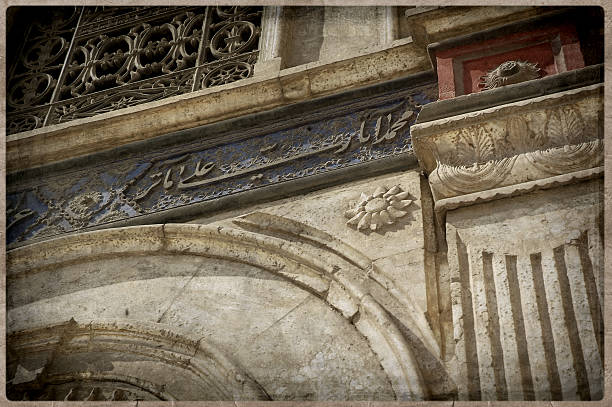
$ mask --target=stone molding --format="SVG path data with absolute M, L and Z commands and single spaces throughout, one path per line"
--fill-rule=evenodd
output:
M 525 194 L 538 190 L 551 189 L 557 187 L 574 183 L 602 177 L 604 173 L 604 166 L 574 172 L 533 181 L 525 182 L 520 184 L 483 191 L 440 200 L 435 203 L 435 210 L 439 212 L 444 212 L 462 207 Z
M 516 191 L 521 191 L 520 184 L 599 167 L 603 164 L 602 98 L 603 94 L 603 83 L 562 92 L 414 125 L 411 131 L 416 154 L 421 165 L 429 175 L 429 180 L 436 201 L 516 185 Z

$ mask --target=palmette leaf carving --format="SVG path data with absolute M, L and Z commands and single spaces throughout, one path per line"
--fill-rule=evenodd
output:
M 484 126 L 472 126 L 460 131 L 455 140 L 456 149 L 450 161 L 457 165 L 466 165 L 474 163 L 483 163 L 495 158 L 495 146 L 490 134 Z
M 585 127 L 584 122 L 576 108 L 570 105 L 566 105 L 552 111 L 549 116 L 546 127 L 546 133 L 549 140 L 556 145 L 574 144 L 578 144 L 586 141 L 584 133 Z
M 516 110 L 511 115 L 494 116 L 490 119 L 455 130 L 451 129 L 440 137 L 430 137 L 419 142 L 418 149 L 421 155 L 420 160 L 430 172 L 429 179 L 436 199 L 443 199 L 566 174 L 589 170 L 603 165 L 603 141 L 601 137 L 601 112 L 592 110 L 594 106 L 591 101 L 575 103 L 572 97 L 572 103 L 563 102 L 552 108 L 548 102 L 542 109 L 530 110 L 530 103 L 506 108 Z M 478 113 L 477 116 L 485 116 L 489 113 Z
M 532 131 L 524 117 L 518 116 L 511 116 L 506 123 L 506 142 L 509 144 L 508 149 L 510 154 L 518 154 L 533 151 L 540 148 L 545 145 L 547 138 L 546 134 L 542 132 L 536 132 Z

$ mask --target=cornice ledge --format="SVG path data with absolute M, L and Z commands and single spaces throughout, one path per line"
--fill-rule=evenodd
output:
M 574 172 L 537 180 L 493 189 L 440 200 L 435 203 L 435 211 L 443 213 L 458 208 L 526 194 L 534 191 L 548 189 L 603 177 L 604 173 L 604 166 Z
M 411 129 L 413 140 L 426 137 L 444 130 L 475 124 L 488 120 L 491 115 L 497 115 L 498 117 L 527 112 L 533 109 L 541 108 L 558 105 L 561 100 L 564 103 L 568 103 L 595 95 L 603 97 L 604 86 L 603 82 L 593 85 L 534 98 L 488 108 L 472 112 L 466 113 L 422 123 L 418 123 L 412 126 Z

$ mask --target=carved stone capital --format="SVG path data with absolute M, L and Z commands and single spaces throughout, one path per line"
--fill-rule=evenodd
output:
M 603 84 L 598 84 L 529 99 L 414 125 L 411 131 L 416 154 L 422 167 L 428 174 L 437 207 L 444 206 L 442 201 L 452 198 L 454 206 L 463 198 L 467 201 L 482 200 L 481 194 L 496 198 L 520 193 L 523 184 L 538 181 L 539 187 L 546 188 L 546 179 L 558 184 L 559 175 L 582 174 L 591 177 L 593 172 L 588 170 L 603 166 Z M 565 177 L 572 182 L 579 180 L 580 176 Z M 498 189 L 504 193 L 491 194 Z

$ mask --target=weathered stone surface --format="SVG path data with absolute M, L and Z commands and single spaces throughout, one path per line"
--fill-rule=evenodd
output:
M 305 195 L 303 199 L 291 199 L 283 203 L 267 206 L 264 212 L 281 216 L 300 221 L 329 233 L 338 239 L 356 248 L 373 260 L 387 257 L 396 254 L 423 247 L 420 207 L 420 188 L 418 174 L 415 170 L 401 175 L 379 177 L 363 181 L 357 181 L 348 186 L 334 188 Z M 413 203 L 406 207 L 407 214 L 396 219 L 394 224 L 382 226 L 376 230 L 369 229 L 364 232 L 347 224 L 346 211 L 354 207 L 358 203 L 362 192 L 368 195 L 373 194 L 379 186 L 385 186 L 390 187 L 398 185 L 409 195 L 406 199 L 412 199 Z M 200 220 L 209 223 L 208 217 Z M 244 213 L 249 210 L 246 208 L 239 211 Z
M 259 386 L 264 386 L 267 396 L 279 399 L 298 397 L 304 399 L 371 399 L 420 398 L 426 395 L 416 359 L 399 330 L 380 305 L 390 293 L 369 294 L 366 256 L 356 249 L 343 250 L 343 243 L 329 239 L 322 229 L 291 221 L 273 227 L 284 233 L 299 233 L 300 239 L 294 241 L 211 225 L 162 225 L 148 228 L 161 231 L 146 245 L 137 245 L 140 228 L 91 232 L 88 236 L 92 244 L 97 237 L 99 245 L 80 244 L 80 235 L 48 242 L 49 247 L 32 245 L 13 251 L 10 258 L 9 303 L 8 329 L 13 333 L 13 347 L 30 330 L 52 330 L 70 320 L 85 327 L 90 323 L 104 324 L 108 321 L 132 321 L 136 324 L 145 321 L 160 329 L 167 327 L 175 334 L 198 338 L 200 343 L 212 343 L 219 358 L 232 357 Z M 427 326 L 419 312 L 397 317 L 425 343 L 425 349 L 436 357 L 435 342 L 428 341 Z M 182 399 L 203 399 L 220 397 L 212 393 L 194 393 L 195 389 L 180 388 L 185 381 L 179 368 L 176 382 L 168 383 Z M 155 367 L 148 363 L 132 364 L 148 371 L 148 378 L 159 387 L 163 376 L 155 376 Z M 141 374 L 121 370 L 124 365 L 113 363 L 104 374 Z M 82 357 L 99 361 L 117 356 L 85 353 Z M 29 364 L 29 371 L 46 365 L 47 358 Z M 79 258 L 66 264 L 67 255 L 83 249 Z M 47 369 L 65 369 L 75 362 L 63 362 L 61 366 L 49 365 Z M 135 292 L 148 292 L 147 300 L 129 295 Z M 323 248 L 307 243 L 313 239 L 327 243 Z M 36 283 L 44 275 L 56 285 Z M 126 252 L 124 241 L 131 241 L 136 245 Z M 244 398 L 259 398 L 264 396 L 244 393 Z M 133 273 L 116 272 L 127 267 Z M 278 354 L 287 353 L 280 364 Z
M 603 390 L 602 328 L 603 280 L 602 255 L 602 198 L 600 181 L 592 181 L 464 208 L 448 212 L 446 228 L 455 332 L 457 367 L 454 375 L 462 398 L 474 398 L 473 391 L 481 391 L 484 399 L 579 399 L 600 398 Z M 481 383 L 474 390 L 474 383 Z
M 393 282 L 398 288 L 398 296 L 409 295 L 411 304 L 423 316 L 426 309 L 426 293 L 431 287 L 425 289 L 425 270 L 423 266 L 423 232 L 420 205 L 420 180 L 416 170 L 399 175 L 383 176 L 305 195 L 299 199 L 295 198 L 277 202 L 273 205 L 265 204 L 249 207 L 212 217 L 200 218 L 192 222 L 231 227 L 236 221 L 231 219 L 246 213 L 244 217 L 245 221 L 251 219 L 259 225 L 256 230 L 266 232 L 272 225 L 264 219 L 258 220 L 247 213 L 251 212 L 269 214 L 301 222 L 315 229 L 328 233 L 345 246 L 362 253 L 366 257 L 361 264 L 365 268 L 373 264 L 376 268 L 372 274 L 381 273 L 381 277 Z M 361 230 L 347 223 L 346 211 L 351 209 L 358 203 L 362 192 L 372 195 L 379 187 L 386 186 L 390 188 L 397 185 L 408 195 L 405 199 L 413 199 L 412 203 L 404 209 L 408 213 L 396 219 L 394 224 L 385 224 L 375 230 Z M 346 249 L 338 247 L 342 251 L 346 254 Z

